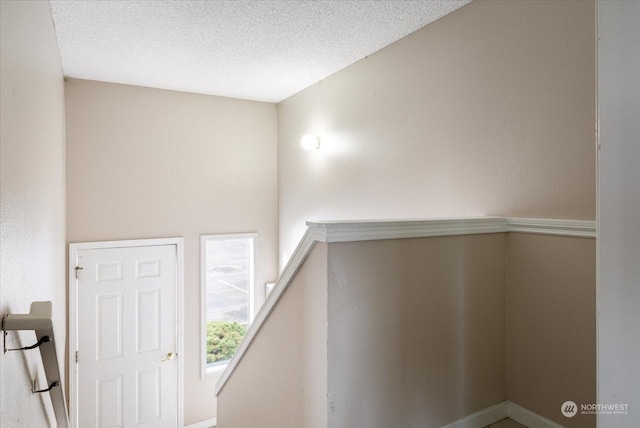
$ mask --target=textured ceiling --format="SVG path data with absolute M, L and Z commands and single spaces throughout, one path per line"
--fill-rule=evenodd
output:
M 263 101 L 278 102 L 401 38 L 465 4 L 471 0 L 321 1 L 122 1 L 87 0 L 83 1 L 50 0 L 65 76 Z

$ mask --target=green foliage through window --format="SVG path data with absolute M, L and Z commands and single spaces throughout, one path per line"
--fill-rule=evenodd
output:
M 233 356 L 239 345 L 247 330 L 247 325 L 242 325 L 235 321 L 231 322 L 223 321 L 211 321 L 207 323 L 207 364 L 212 364 L 221 361 L 229 360 Z

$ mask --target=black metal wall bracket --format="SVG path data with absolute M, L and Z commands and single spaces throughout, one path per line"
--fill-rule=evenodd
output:
M 15 348 L 7 349 L 5 345 L 4 353 L 5 351 L 5 353 L 9 351 L 21 351 L 26 350 L 35 349 L 42 345 L 44 343 L 50 342 L 51 340 L 49 336 L 43 336 L 33 345 L 20 348 Z
M 5 354 L 9 351 L 21 351 L 25 350 L 36 349 L 44 343 L 50 342 L 51 338 L 46 335 L 41 337 L 34 345 L 17 348 L 12 348 L 8 349 L 6 343 L 8 332 L 5 328 L 5 320 L 8 315 L 5 315 L 2 319 L 3 341 L 3 350 Z
M 52 382 L 47 389 L 36 390 L 37 386 L 36 385 L 37 380 L 34 380 L 32 390 L 31 392 L 35 394 L 36 393 L 42 393 L 47 392 L 56 387 L 60 386 L 60 383 L 57 381 Z
M 2 326 L 1 326 L 3 333 L 3 350 L 6 355 L 7 350 L 6 343 L 8 333 L 6 329 L 5 328 L 5 319 L 6 319 L 8 315 L 4 315 L 2 319 Z
M 56 352 L 55 337 L 53 329 L 52 308 L 51 302 L 32 302 L 29 314 L 7 314 L 2 319 L 2 325 L 4 340 L 4 354 L 8 351 L 38 349 L 41 356 L 44 372 L 48 388 L 44 389 L 38 389 L 37 382 L 33 380 L 31 390 L 33 394 L 49 392 L 58 428 L 69 428 L 69 422 L 64 389 L 61 384 L 60 368 Z M 35 332 L 36 344 L 16 349 L 7 349 L 7 331 L 31 331 Z

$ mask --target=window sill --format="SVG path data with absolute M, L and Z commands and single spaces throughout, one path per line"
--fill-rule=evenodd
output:
M 207 368 L 203 374 L 201 379 L 215 379 L 219 378 L 226 368 L 227 368 L 228 364 L 223 364 L 225 365 L 216 366 L 211 368 Z

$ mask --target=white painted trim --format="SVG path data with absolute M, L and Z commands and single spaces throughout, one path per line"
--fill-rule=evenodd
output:
M 77 381 L 77 365 L 75 361 L 75 354 L 78 349 L 77 316 L 77 298 L 78 284 L 74 274 L 78 259 L 78 251 L 83 250 L 149 246 L 176 245 L 177 269 L 176 273 L 177 287 L 176 295 L 177 312 L 176 316 L 177 328 L 177 353 L 178 357 L 177 390 L 177 406 L 178 426 L 183 426 L 184 420 L 184 340 L 184 316 L 183 312 L 184 304 L 184 241 L 182 237 L 167 238 L 129 240 L 74 243 L 69 244 L 69 262 L 68 273 L 69 295 L 69 305 L 68 309 L 69 315 L 68 359 L 69 369 L 69 415 L 71 427 L 78 428 L 77 422 L 78 400 Z
M 590 221 L 555 219 L 538 219 L 495 217 L 470 218 L 397 220 L 370 220 L 346 221 L 307 222 L 307 226 L 314 231 L 318 241 L 325 242 L 339 242 L 390 239 L 413 238 L 436 236 L 445 236 L 492 233 L 514 232 L 576 237 L 596 238 L 596 221 Z
M 78 256 L 79 244 L 69 244 L 68 269 L 68 322 L 69 326 L 68 337 L 68 362 L 69 392 L 68 396 L 69 404 L 69 419 L 71 428 L 77 428 L 78 410 L 77 366 L 75 362 L 75 353 L 78 348 L 77 333 L 77 302 L 78 298 L 77 293 L 77 281 L 75 277 L 75 268 L 78 262 Z
M 306 258 L 317 242 L 338 242 L 429 237 L 512 232 L 574 237 L 596 238 L 596 221 L 587 221 L 544 219 L 529 219 L 498 217 L 473 217 L 471 218 L 385 220 L 329 221 L 317 222 L 307 222 L 307 230 L 269 295 L 260 309 L 241 344 L 216 384 L 216 395 L 220 393 L 228 379 L 277 303 Z
M 380 220 L 307 222 L 307 226 L 316 232 L 318 239 L 323 242 L 347 242 L 373 240 L 392 239 L 474 234 L 507 232 L 507 222 L 505 218 L 499 217 L 481 217 L 475 218 L 408 220 Z
M 184 428 L 210 428 L 214 427 L 217 423 L 217 419 L 215 418 L 214 418 L 202 421 L 192 424 L 184 426 Z
M 507 227 L 509 232 L 514 232 L 564 236 L 573 237 L 596 238 L 596 221 L 590 221 L 552 219 L 538 219 L 516 218 L 507 218 Z
M 507 416 L 512 419 L 524 425 L 529 428 L 564 428 L 563 425 L 558 424 L 514 403 L 507 401 Z M 558 407 L 558 413 L 560 410 Z
M 169 237 L 167 238 L 160 238 L 142 239 L 128 240 L 106 241 L 71 243 L 69 244 L 70 252 L 72 248 L 76 250 L 98 249 L 117 248 L 122 248 L 146 246 L 173 245 L 183 246 L 183 237 Z
M 168 240 L 176 244 L 177 270 L 177 333 L 178 357 L 177 361 L 178 365 L 178 372 L 177 376 L 178 386 L 178 410 L 178 426 L 184 425 L 184 363 L 185 359 L 184 344 L 184 254 L 184 239 L 181 237 Z
M 504 401 L 493 406 L 481 410 L 444 426 L 441 428 L 482 428 L 508 417 L 530 428 L 564 428 L 563 426 L 541 416 L 529 410 L 509 401 Z
M 483 428 L 491 424 L 499 421 L 507 417 L 507 410 L 508 402 L 504 401 L 493 406 L 483 409 L 468 416 L 466 416 L 454 422 L 444 426 L 441 428 Z

